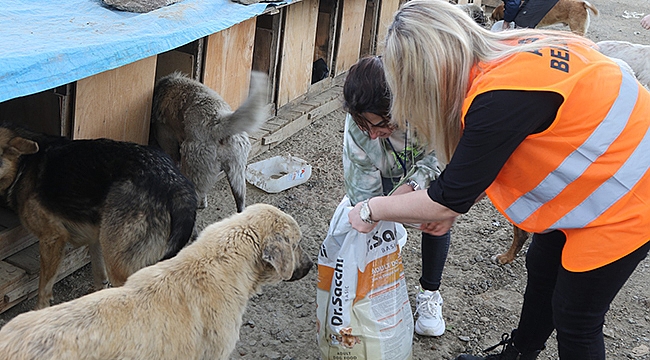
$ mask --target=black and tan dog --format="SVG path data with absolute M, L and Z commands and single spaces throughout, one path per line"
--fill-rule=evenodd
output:
M 193 184 L 181 174 L 169 157 L 159 150 L 135 144 L 104 139 L 92 140 L 76 140 L 39 134 L 6 124 L 0 127 L 0 193 L 7 203 L 18 215 L 23 225 L 39 239 L 40 273 L 37 308 L 48 307 L 52 298 L 52 289 L 66 242 L 76 246 L 89 245 L 95 288 L 102 288 L 109 282 L 115 286 L 121 286 L 131 274 L 144 267 L 173 256 L 187 243 L 193 234 L 197 202 Z
M 237 342 L 244 312 L 250 297 L 263 285 L 300 279 L 309 273 L 314 264 L 300 247 L 301 234 L 299 226 L 291 216 L 270 205 L 256 204 L 248 207 L 242 212 L 207 227 L 196 240 L 173 258 L 143 269 L 130 276 L 124 286 L 102 290 L 71 301 L 48 308 L 19 315 L 0 329 L 0 359 L 24 360 L 31 359 L 47 360 L 122 359 L 192 360 L 197 359 L 227 360 Z

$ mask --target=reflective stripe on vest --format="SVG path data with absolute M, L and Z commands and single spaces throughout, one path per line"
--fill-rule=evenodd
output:
M 638 85 L 633 76 L 622 69 L 623 77 L 618 96 L 607 116 L 586 141 L 570 155 L 536 187 L 513 202 L 505 211 L 510 218 L 517 223 L 522 223 L 545 203 L 551 200 L 564 190 L 566 186 L 577 179 L 598 157 L 602 155 L 623 130 L 635 105 L 638 95 Z M 617 173 L 603 184 L 583 202 L 558 220 L 549 230 L 564 228 L 581 228 L 592 222 L 632 188 L 648 169 L 647 167 L 636 167 L 640 163 L 650 163 L 646 161 L 639 162 L 638 157 L 650 155 L 650 133 L 647 134 L 634 152 Z

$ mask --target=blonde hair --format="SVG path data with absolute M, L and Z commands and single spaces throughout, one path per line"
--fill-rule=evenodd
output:
M 479 62 L 488 62 L 504 58 L 519 52 L 536 50 L 549 45 L 561 46 L 569 42 L 576 42 L 589 46 L 595 45 L 590 40 L 567 32 L 526 29 L 497 32 L 492 32 L 481 27 L 459 7 L 442 0 L 412 0 L 401 6 L 388 30 L 384 52 L 384 65 L 387 82 L 392 94 L 391 113 L 392 120 L 401 128 L 406 128 L 406 121 L 412 126 L 420 140 L 431 150 L 435 150 L 438 157 L 444 164 L 448 163 L 460 139 L 462 130 L 460 121 L 463 101 L 468 90 L 471 68 Z M 534 38 L 538 41 L 518 43 L 519 39 Z

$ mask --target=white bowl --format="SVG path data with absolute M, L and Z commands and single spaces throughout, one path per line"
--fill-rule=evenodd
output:
M 269 193 L 276 193 L 304 183 L 310 178 L 312 167 L 306 161 L 288 154 L 281 156 L 277 156 L 257 162 L 248 165 L 246 171 L 246 180 L 253 185 Z

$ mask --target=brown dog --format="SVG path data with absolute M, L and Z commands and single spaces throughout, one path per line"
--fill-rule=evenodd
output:
M 571 31 L 582 36 L 586 34 L 589 24 L 589 15 L 588 10 L 592 11 L 594 15 L 598 15 L 598 10 L 591 4 L 587 1 L 579 0 L 559 0 L 557 4 L 546 14 L 538 24 L 537 27 L 542 27 L 560 23 L 568 25 Z M 504 4 L 500 3 L 493 11 L 490 17 L 491 20 L 496 21 L 502 20 L 504 16 Z
M 529 237 L 529 233 L 519 228 L 515 225 L 513 225 L 513 239 L 512 243 L 510 247 L 506 253 L 496 255 L 496 260 L 501 264 L 507 264 L 512 262 L 521 250 L 523 246 Z
M 161 151 L 141 145 L 104 139 L 92 140 L 72 140 L 61 137 L 33 133 L 12 125 L 0 126 L 0 195 L 17 214 L 23 226 L 39 239 L 40 271 L 37 308 L 50 306 L 53 285 L 67 242 L 77 246 L 88 245 L 96 290 L 110 283 L 115 286 L 121 286 L 129 275 L 144 267 L 173 256 L 189 241 L 193 233 L 197 203 L 193 184 L 180 173 L 170 158 Z
M 19 315 L 0 329 L 0 359 L 24 360 L 31 359 L 47 360 L 118 359 L 155 359 L 159 360 L 198 359 L 227 360 L 237 342 L 244 312 L 249 299 L 262 285 L 299 279 L 305 276 L 314 265 L 299 245 L 301 234 L 299 226 L 291 216 L 270 205 L 256 204 L 248 207 L 243 212 L 209 226 L 201 232 L 197 240 L 182 250 L 173 258 L 143 269 L 132 275 L 122 287 L 107 289 L 52 307 Z

